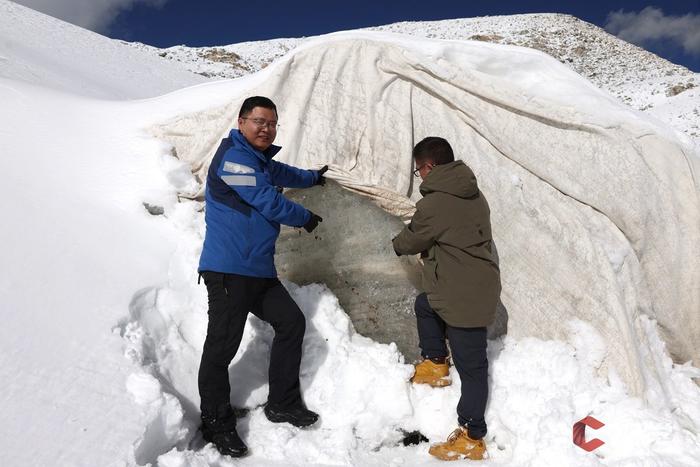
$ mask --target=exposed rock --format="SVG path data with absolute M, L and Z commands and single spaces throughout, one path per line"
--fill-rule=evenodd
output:
M 164 209 L 162 206 L 152 205 L 146 202 L 143 202 L 143 205 L 149 214 L 156 216 L 157 215 L 163 215 L 164 213 Z
M 249 68 L 242 63 L 242 58 L 234 52 L 228 51 L 222 48 L 212 48 L 210 49 L 205 49 L 200 51 L 200 56 L 205 59 L 215 62 L 219 62 L 228 64 L 235 68 L 247 71 L 250 71 Z
M 666 94 L 669 97 L 675 96 L 685 91 L 693 88 L 697 86 L 695 83 L 689 82 L 688 83 L 675 85 L 668 88 Z
M 481 34 L 477 34 L 469 37 L 470 40 L 475 40 L 487 42 L 499 42 L 505 39 L 501 36 L 495 34 L 487 35 Z

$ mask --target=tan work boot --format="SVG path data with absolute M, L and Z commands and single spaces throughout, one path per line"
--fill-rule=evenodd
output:
M 447 360 L 443 363 L 436 363 L 427 358 L 415 365 L 415 372 L 411 380 L 412 383 L 417 384 L 427 384 L 433 387 L 443 387 L 451 385 L 451 379 L 449 376 L 449 365 Z
M 430 447 L 429 452 L 432 455 L 442 460 L 450 461 L 463 459 L 467 458 L 473 460 L 480 460 L 484 459 L 486 448 L 483 439 L 475 440 L 470 438 L 465 427 L 459 426 L 448 438 L 446 442 L 436 444 Z

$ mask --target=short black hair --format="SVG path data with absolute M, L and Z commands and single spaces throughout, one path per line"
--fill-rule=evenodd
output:
M 266 97 L 262 96 L 253 96 L 245 99 L 240 109 L 239 114 L 239 118 L 244 117 L 249 114 L 256 107 L 260 107 L 270 109 L 274 111 L 276 116 L 278 116 L 276 106 L 272 100 Z
M 443 138 L 431 136 L 423 139 L 414 147 L 412 155 L 416 162 L 430 161 L 437 165 L 447 164 L 454 161 L 454 153 L 448 141 Z

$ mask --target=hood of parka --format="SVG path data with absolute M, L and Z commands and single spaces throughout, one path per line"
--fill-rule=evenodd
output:
M 447 193 L 462 198 L 470 198 L 478 195 L 479 191 L 476 178 L 471 169 L 462 160 L 458 160 L 450 163 L 435 166 L 422 182 L 419 189 L 423 196 L 433 192 L 440 192 Z

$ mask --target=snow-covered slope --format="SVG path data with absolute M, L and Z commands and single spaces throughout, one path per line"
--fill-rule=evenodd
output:
M 401 362 L 395 348 L 357 336 L 332 294 L 322 285 L 289 288 L 310 322 L 304 348 L 302 383 L 307 403 L 321 413 L 322 423 L 313 431 L 268 423 L 260 406 L 267 393 L 265 369 L 272 331 L 252 316 L 232 371 L 243 379 L 232 395 L 233 402 L 251 410 L 239 423 L 241 433 L 252 449 L 251 457 L 233 462 L 196 438 L 197 412 L 196 369 L 206 326 L 206 298 L 203 286 L 196 283 L 196 265 L 203 234 L 202 204 L 177 197 L 199 189 L 188 165 L 173 157 L 172 146 L 150 136 L 146 130 L 198 114 L 210 117 L 196 124 L 202 138 L 215 137 L 230 123 L 231 109 L 247 94 L 273 84 L 288 67 L 282 63 L 235 81 L 208 83 L 152 99 L 133 102 L 106 102 L 76 96 L 85 71 L 102 65 L 113 49 L 105 42 L 94 42 L 94 50 L 77 69 L 70 60 L 52 62 L 25 48 L 6 60 L 11 68 L 24 63 L 22 76 L 0 77 L 0 163 L 6 195 L 0 198 L 3 226 L 0 230 L 0 414 L 0 463 L 9 466 L 86 466 L 156 464 L 165 467 L 255 465 L 444 465 L 428 457 L 426 444 L 404 448 L 401 430 L 419 430 L 435 442 L 454 429 L 458 384 L 442 389 L 411 386 L 407 381 L 411 368 Z M 636 335 L 647 345 L 635 350 L 652 359 L 659 397 L 647 401 L 633 396 L 628 386 L 613 373 L 601 374 L 601 363 L 613 348 L 591 323 L 572 319 L 557 339 L 544 340 L 515 334 L 489 343 L 491 401 L 487 410 L 489 465 L 694 465 L 699 456 L 700 391 L 692 379 L 700 377 L 699 369 L 671 362 L 656 322 L 639 315 Z M 483 176 L 490 200 L 502 207 L 519 198 L 496 194 L 501 190 L 524 198 L 539 190 L 536 179 L 503 160 L 501 185 Z M 571 424 L 589 413 L 607 424 L 595 434 L 607 443 L 591 454 L 571 444 Z M 94 91 L 111 100 L 139 95 L 139 79 L 115 84 L 110 77 L 96 77 Z M 542 220 L 557 233 L 579 218 L 557 217 L 556 204 L 530 205 L 521 214 Z M 467 63 L 487 65 L 507 49 L 476 43 Z M 560 67 L 524 68 L 503 71 L 527 80 L 528 76 L 568 76 Z M 411 46 L 430 58 L 426 65 L 439 68 L 444 43 L 419 43 Z M 621 263 L 620 249 L 605 252 L 606 274 L 635 266 L 632 255 Z M 550 189 L 550 198 L 575 209 L 584 220 L 601 216 Z M 606 98 L 572 78 L 560 89 L 594 97 L 607 106 Z M 531 105 L 546 104 L 551 87 L 534 80 Z M 392 51 L 400 70 L 415 66 L 410 55 Z M 282 99 L 280 108 L 287 121 L 293 120 L 297 107 Z M 281 141 L 303 147 L 288 127 L 282 127 Z M 518 232 L 507 223 L 528 220 L 515 217 L 498 222 L 501 232 Z M 344 133 L 338 132 L 324 142 L 342 147 Z M 35 16 L 16 9 L 17 21 L 26 24 Z M 170 67 L 153 62 L 153 75 L 167 74 Z M 666 154 L 650 162 L 664 174 Z M 393 136 L 376 144 L 411 145 Z M 395 172 L 397 187 L 411 175 L 405 170 Z M 629 209 L 648 208 L 643 198 L 623 207 Z M 163 215 L 151 215 L 144 204 L 163 207 Z M 612 296 L 610 303 L 619 308 L 629 296 Z M 60 36 L 36 38 L 44 44 L 64 41 Z M 67 92 L 55 90 L 55 76 L 61 76 Z M 557 184 L 563 175 L 554 170 L 546 175 Z M 590 244 L 606 245 L 604 231 Z M 659 127 L 642 119 L 658 138 Z M 332 98 L 344 95 L 344 88 L 337 88 Z M 640 291 L 632 287 L 623 291 L 631 296 Z M 692 295 L 695 288 L 672 293 Z M 421 110 L 430 112 L 443 108 L 437 105 Z M 586 309 L 586 301 L 570 305 Z
M 691 84 L 697 79 L 694 73 L 681 66 L 674 64 L 643 49 L 619 39 L 596 26 L 569 15 L 555 14 L 527 14 L 518 15 L 460 19 L 424 23 L 416 22 L 405 22 L 379 27 L 374 29 L 415 35 L 421 37 L 457 40 L 471 39 L 495 43 L 516 45 L 532 48 L 549 54 L 598 86 L 639 110 L 650 106 L 670 93 L 674 86 Z
M 643 108 L 672 93 L 675 86 L 700 85 L 694 73 L 681 66 L 676 65 L 645 50 L 612 36 L 600 28 L 572 16 L 559 14 L 527 14 L 519 15 L 484 17 L 422 22 L 402 22 L 367 29 L 405 34 L 418 37 L 452 40 L 474 40 L 528 47 L 547 53 L 568 66 L 598 86 L 636 108 Z M 193 48 L 182 46 L 159 49 L 132 42 L 133 47 L 146 49 L 177 62 L 197 73 L 224 78 L 232 78 L 261 69 L 299 45 L 314 37 L 277 39 L 209 47 Z
M 110 104 L 86 100 L 20 82 L 0 78 L 0 127 L 11 131 L 0 131 L 1 169 L 6 175 L 3 184 L 10 194 L 0 201 L 4 224 L 0 232 L 0 317 L 0 379 L 3 383 L 0 405 L 6 422 L 0 425 L 1 463 L 8 466 L 38 465 L 111 465 L 143 430 L 143 415 L 136 411 L 123 383 L 133 368 L 123 357 L 119 335 L 111 332 L 127 308 L 134 290 L 167 277 L 167 262 L 174 249 L 173 229 L 163 222 L 154 222 L 141 206 L 143 197 L 164 191 L 167 173 L 157 156 L 144 157 L 158 147 L 157 143 L 122 137 L 131 125 L 126 115 L 117 115 Z
M 636 46 L 614 37 L 598 27 L 571 16 L 558 14 L 529 14 L 523 15 L 484 17 L 426 22 L 403 22 L 367 29 L 394 32 L 419 37 L 454 40 L 474 40 L 527 47 L 542 51 L 552 56 L 633 108 L 643 110 L 666 105 L 670 98 L 700 85 L 700 75 L 672 63 Z M 171 60 L 189 70 L 210 77 L 233 78 L 262 69 L 291 50 L 312 38 L 287 38 L 210 47 L 194 48 L 183 46 L 160 49 L 136 43 L 130 45 Z M 697 129 L 700 109 L 700 99 L 686 94 L 683 98 L 684 106 L 674 112 L 673 118 L 666 123 L 700 142 L 700 133 Z M 655 115 L 668 115 L 664 112 Z
M 151 54 L 43 14 L 7 0 L 0 0 L 0 77 L 36 84 L 84 96 L 108 99 L 135 99 L 155 96 L 206 81 L 203 77 Z
M 670 97 L 664 102 L 658 104 L 652 108 L 649 108 L 646 112 L 679 131 L 691 137 L 695 144 L 698 152 L 700 153 L 700 87 L 694 87 L 676 95 Z

